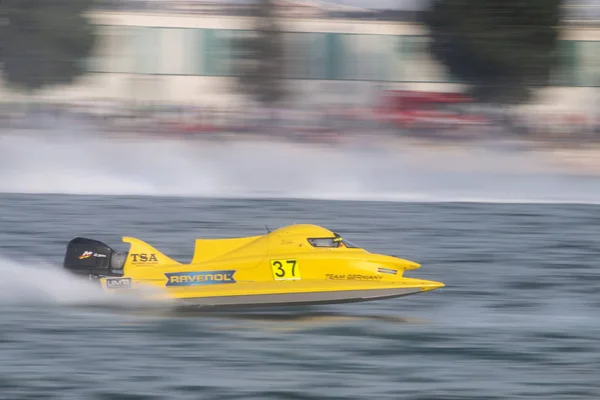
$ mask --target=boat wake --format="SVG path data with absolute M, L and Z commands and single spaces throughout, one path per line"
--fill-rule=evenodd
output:
M 518 152 L 487 148 L 430 148 L 384 143 L 385 138 L 367 147 L 364 143 L 343 145 L 338 147 L 245 140 L 215 141 L 195 138 L 183 139 L 143 138 L 109 139 L 84 133 L 75 134 L 62 132 L 59 136 L 49 132 L 45 138 L 40 134 L 4 133 L 0 141 L 0 193 L 38 193 L 94 195 L 127 195 L 228 198 L 285 198 L 341 200 L 415 202 L 437 202 L 460 201 L 513 203 L 600 203 L 600 187 L 596 179 L 563 174 L 545 160 L 528 152 Z
M 16 260 L 0 256 L 0 273 L 3 277 L 0 281 L 0 307 L 15 306 L 53 307 L 60 306 L 111 309 L 134 309 L 144 306 L 155 306 L 156 304 L 135 297 L 116 294 L 107 295 L 97 286 L 88 281 L 69 274 L 58 266 L 49 264 L 38 259 Z

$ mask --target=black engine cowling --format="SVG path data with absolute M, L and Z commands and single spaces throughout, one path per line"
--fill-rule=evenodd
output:
M 74 274 L 89 277 L 116 276 L 123 276 L 123 269 L 128 253 L 126 252 L 117 252 L 102 242 L 96 240 L 79 237 L 73 239 L 68 243 L 63 263 L 63 267 Z

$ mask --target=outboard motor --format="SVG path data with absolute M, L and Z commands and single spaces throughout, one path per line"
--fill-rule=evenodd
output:
M 96 240 L 78 237 L 71 240 L 68 244 L 63 263 L 63 267 L 74 274 L 91 278 L 95 278 L 109 276 L 123 276 L 123 269 L 128 253 L 126 252 L 117 252 L 102 242 Z

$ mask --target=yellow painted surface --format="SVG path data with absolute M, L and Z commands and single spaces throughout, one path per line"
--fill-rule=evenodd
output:
M 124 236 L 123 241 L 131 245 L 122 278 L 130 278 L 133 289 L 142 287 L 159 288 L 165 297 L 177 299 L 264 294 L 280 294 L 404 288 L 420 288 L 421 292 L 444 287 L 443 283 L 403 277 L 404 271 L 420 268 L 418 263 L 396 257 L 372 253 L 360 248 L 349 248 L 345 246 L 343 240 L 327 229 L 314 225 L 290 225 L 261 236 L 229 239 L 198 239 L 195 244 L 195 252 L 191 263 L 182 265 L 141 240 Z M 329 238 L 340 247 L 315 247 L 309 242 L 309 238 Z M 119 292 L 123 289 L 108 289 L 105 278 L 101 278 L 103 287 L 112 292 Z

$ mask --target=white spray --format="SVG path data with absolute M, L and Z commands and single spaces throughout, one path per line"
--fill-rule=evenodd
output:
M 99 134 L 54 132 L 31 134 L 14 131 L 0 135 L 0 192 L 117 195 L 167 195 L 171 196 L 305 198 L 352 200 L 414 201 L 549 202 L 600 203 L 600 188 L 595 179 L 584 179 L 560 174 L 543 159 L 526 152 L 512 152 L 480 148 L 460 149 L 419 147 L 394 144 L 387 139 L 373 139 L 370 147 L 363 144 L 338 147 L 259 141 L 216 141 L 151 137 L 109 139 Z

